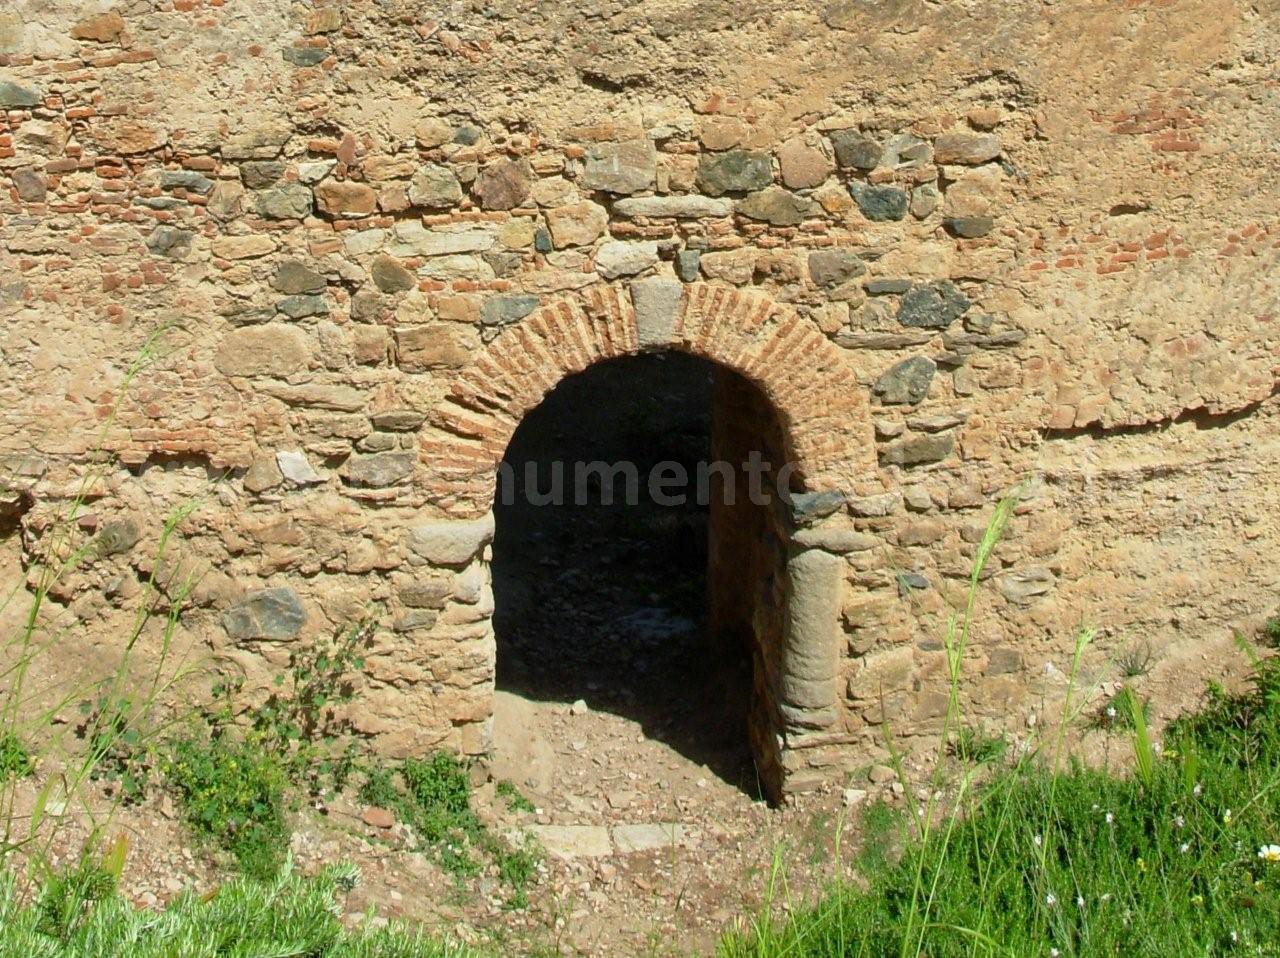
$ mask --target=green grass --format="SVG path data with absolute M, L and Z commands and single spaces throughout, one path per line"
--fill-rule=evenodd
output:
M 726 939 L 720 953 L 733 958 L 776 956 L 999 955 L 1134 956 L 1280 955 L 1280 863 L 1261 858 L 1258 851 L 1280 840 L 1280 659 L 1260 664 L 1251 691 L 1233 698 L 1216 693 L 1207 711 L 1169 727 L 1162 751 L 1150 744 L 1150 761 L 1126 777 L 1073 765 L 1056 773 L 1031 759 L 1004 769 L 978 794 L 965 815 L 955 817 L 925 843 L 909 843 L 902 857 L 890 863 L 881 850 L 888 825 L 882 809 L 859 864 L 870 885 L 864 891 L 846 886 L 781 926 L 760 920 L 750 932 Z M 925 921 L 909 920 L 918 875 L 924 875 L 927 903 Z
M 345 898 L 359 877 L 351 867 L 333 865 L 314 877 L 301 877 L 286 867 L 269 883 L 241 877 L 224 885 L 207 897 L 185 892 L 161 912 L 134 908 L 116 891 L 117 868 L 83 863 L 70 873 L 49 878 L 35 902 L 26 905 L 15 892 L 13 876 L 0 874 L 0 958 L 237 958 L 467 958 L 477 953 L 395 923 L 378 929 L 366 922 L 348 931 L 340 920 Z

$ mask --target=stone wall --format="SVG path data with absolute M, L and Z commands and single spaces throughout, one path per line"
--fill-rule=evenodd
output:
M 696 353 L 746 378 L 768 399 L 803 493 L 790 523 L 773 729 L 793 788 L 824 780 L 876 753 L 883 724 L 927 742 L 946 702 L 940 637 L 995 501 L 1018 486 L 1018 516 L 990 571 L 971 651 L 973 713 L 1012 729 L 1037 721 L 1064 690 L 1065 659 L 1078 623 L 1101 626 L 1090 669 L 1135 637 L 1153 644 L 1176 688 L 1192 689 L 1219 664 L 1206 653 L 1276 603 L 1278 306 L 1277 14 L 1272 5 L 1214 0 L 1047 2 L 698 3 L 422 4 L 161 0 L 75 5 L 23 0 L 0 14 L 0 457 L 7 477 L 0 518 L 20 532 L 11 582 L 62 543 L 50 534 L 86 475 L 93 481 L 75 533 L 100 545 L 56 590 L 70 668 L 113 654 L 168 509 L 195 501 L 164 574 L 200 573 L 185 624 L 190 645 L 265 685 L 290 648 L 368 615 L 377 622 L 358 722 L 387 752 L 488 749 L 493 650 L 487 552 L 494 465 L 521 416 L 563 376 L 604 357 L 663 347 Z M 825 682 L 833 701 L 801 700 Z

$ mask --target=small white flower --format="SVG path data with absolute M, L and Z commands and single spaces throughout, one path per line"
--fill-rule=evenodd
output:
M 1193 788 L 1193 796 L 1200 796 L 1202 793 L 1202 785 L 1198 782 Z
M 1042 836 L 1038 834 L 1033 836 L 1033 841 L 1036 847 L 1042 847 Z
M 1100 900 L 1106 902 L 1104 901 L 1109 901 L 1111 897 L 1111 893 L 1103 893 Z
M 1106 710 L 1106 714 L 1109 719 L 1115 719 L 1117 715 L 1117 709 L 1113 706 L 1109 706 Z
M 1155 755 L 1158 756 L 1162 755 L 1163 747 L 1160 742 L 1156 742 L 1152 744 L 1152 750 Z
M 1233 930 L 1230 933 L 1230 938 L 1233 943 L 1238 942 L 1239 938 L 1237 932 Z
M 1185 826 L 1185 818 L 1181 815 L 1177 815 L 1173 820 L 1176 828 L 1180 829 Z
M 1114 819 L 1113 813 L 1108 811 L 1105 816 L 1105 823 L 1109 824 L 1113 823 Z
M 1060 954 L 1059 950 L 1055 947 L 1051 947 L 1049 953 L 1050 958 L 1059 958 Z
M 1223 815 L 1223 820 L 1224 824 L 1230 824 L 1233 818 L 1233 814 L 1231 809 L 1226 809 Z
M 1047 906 L 1052 907 L 1056 906 L 1057 902 L 1056 896 L 1052 892 L 1048 892 L 1045 897 L 1045 901 Z
M 1083 895 L 1078 894 L 1076 898 L 1076 903 L 1079 908 L 1083 909 L 1085 906 L 1085 900 Z
M 1267 844 L 1260 847 L 1257 854 L 1258 858 L 1264 861 L 1272 863 L 1280 862 L 1280 845 L 1274 844 Z
M 1183 842 L 1179 847 L 1180 853 L 1184 854 L 1188 853 L 1189 849 L 1189 843 Z

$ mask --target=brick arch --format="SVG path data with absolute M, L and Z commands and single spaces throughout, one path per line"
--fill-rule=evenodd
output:
M 547 304 L 495 338 L 457 377 L 431 417 L 422 444 L 423 476 L 430 497 L 449 513 L 460 518 L 488 513 L 495 491 L 495 471 L 520 421 L 562 380 L 600 361 L 663 348 L 685 352 L 731 369 L 758 387 L 777 413 L 804 491 L 849 490 L 857 476 L 874 468 L 867 398 L 841 351 L 797 311 L 756 292 L 706 284 L 681 284 L 661 278 L 635 282 L 629 290 L 606 286 Z

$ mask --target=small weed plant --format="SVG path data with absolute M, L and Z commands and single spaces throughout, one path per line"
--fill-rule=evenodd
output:
M 0 782 L 29 776 L 34 769 L 34 762 L 28 749 L 12 731 L 0 732 Z
M 460 880 L 480 874 L 487 859 L 495 865 L 500 879 L 512 890 L 507 907 L 520 908 L 528 906 L 527 889 L 535 874 L 540 855 L 531 842 L 513 847 L 487 829 L 473 810 L 467 768 L 453 755 L 439 751 L 424 759 L 406 759 L 395 772 L 379 768 L 367 773 L 359 795 L 364 803 L 395 811 L 398 819 L 409 825 L 426 850 L 433 854 L 444 869 Z M 509 782 L 505 789 L 499 785 L 496 792 L 510 803 L 517 802 L 533 807 Z

